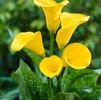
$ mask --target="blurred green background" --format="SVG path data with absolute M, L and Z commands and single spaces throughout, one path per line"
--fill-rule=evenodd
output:
M 16 84 L 13 82 L 12 81 L 10 77 L 12 72 L 16 70 L 17 69 L 19 64 L 19 60 L 21 57 L 29 63 L 31 62 L 27 55 L 22 51 L 15 54 L 11 53 L 10 48 L 10 46 L 12 39 L 18 32 L 23 31 L 23 32 L 28 31 L 34 31 L 32 32 L 38 31 L 38 30 L 42 32 L 43 37 L 43 41 L 47 40 L 46 39 L 47 36 L 48 38 L 48 34 L 45 23 L 44 15 L 41 9 L 34 5 L 33 0 L 0 0 L 0 95 L 2 95 L 2 96 L 6 93 L 6 96 L 13 94 L 13 96 L 17 97 L 18 93 L 17 95 L 18 92 L 16 88 Z M 86 23 L 80 26 L 79 27 L 75 32 L 70 42 L 79 42 L 83 43 L 88 46 L 92 53 L 93 60 L 90 66 L 91 69 L 99 69 L 101 68 L 100 64 L 101 66 L 101 0 L 69 0 L 70 2 L 65 8 L 64 6 L 64 11 L 84 13 L 83 14 L 89 15 L 91 16 L 90 20 Z M 11 92 L 7 93 L 9 90 L 13 90 L 13 92 Z M 47 47 L 48 43 L 46 43 L 44 42 L 46 47 Z M 11 99 L 6 99 L 9 100 Z

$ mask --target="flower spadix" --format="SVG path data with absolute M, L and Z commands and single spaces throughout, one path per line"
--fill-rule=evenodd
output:
M 55 76 L 58 76 L 62 69 L 62 62 L 61 58 L 60 58 L 57 56 L 53 55 L 49 57 L 45 57 L 40 63 L 39 67 L 41 72 L 46 76 L 52 78 Z
M 76 13 L 71 13 L 63 12 L 61 15 L 61 29 L 57 32 L 56 41 L 58 45 L 59 49 L 63 48 L 68 42 L 70 39 L 73 33 L 79 25 L 87 21 L 88 21 L 89 18 L 90 17 L 82 14 Z
M 73 44 L 69 44 L 64 50 L 62 57 L 61 57 L 63 62 L 63 66 L 70 65 L 72 68 L 77 69 L 82 69 L 88 67 L 91 61 L 91 54 L 88 48 L 82 44 L 80 43 L 71 43 Z
M 42 41 L 42 37 L 40 32 L 32 33 L 34 32 L 22 32 L 17 34 L 12 42 L 11 47 L 12 51 L 19 51 L 24 48 L 26 48 L 32 51 L 38 55 L 40 56 L 44 56 L 45 54 L 45 53 Z
M 34 3 L 42 8 L 44 12 L 46 19 L 47 26 L 48 30 L 54 32 L 55 33 L 58 28 L 60 24 L 60 19 L 61 11 L 64 6 L 69 3 L 67 0 L 63 0 L 62 2 L 58 3 L 54 0 L 34 0 Z

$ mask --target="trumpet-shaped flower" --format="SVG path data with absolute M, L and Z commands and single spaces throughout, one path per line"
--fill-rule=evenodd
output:
M 45 54 L 45 53 L 42 41 L 42 37 L 40 32 L 32 33 L 34 32 L 22 32 L 18 34 L 17 34 L 12 42 L 11 47 L 12 50 L 15 51 L 19 51 L 25 47 L 26 48 L 32 51 L 38 55 L 40 56 L 44 56 Z
M 86 16 L 82 14 L 75 13 L 71 13 L 63 12 L 61 15 L 61 28 L 58 32 L 56 37 L 56 41 L 58 45 L 59 49 L 63 48 L 68 42 L 70 39 L 73 33 L 78 26 L 83 23 L 87 21 L 88 21 L 89 17 L 90 16 Z
M 61 58 L 62 58 L 63 64 L 63 66 L 70 65 L 72 68 L 77 69 L 82 69 L 88 67 L 89 63 L 90 65 L 91 59 L 91 54 L 88 48 L 82 44 L 80 43 L 73 43 L 69 45 L 65 48 Z
M 52 55 L 52 56 L 44 58 L 40 63 L 39 67 L 41 72 L 46 76 L 52 78 L 55 76 L 58 76 L 62 69 L 62 62 L 61 58 L 58 57 L 54 55 Z
M 58 3 L 54 0 L 34 0 L 34 3 L 42 8 L 44 12 L 46 19 L 47 26 L 48 30 L 54 32 L 55 33 L 58 28 L 60 24 L 60 21 L 61 11 L 64 6 L 69 3 L 67 0 L 63 0 L 62 2 Z

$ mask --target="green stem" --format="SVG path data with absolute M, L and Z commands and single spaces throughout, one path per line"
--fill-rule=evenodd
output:
M 61 72 L 59 76 L 58 83 L 59 89 L 58 89 L 61 93 L 61 80 L 62 76 L 60 75 L 62 74 Z
M 51 80 L 52 79 L 48 78 L 48 82 L 49 88 L 49 96 L 52 97 L 53 93 L 51 82 Z
M 54 42 L 54 33 L 50 32 L 50 41 L 49 54 L 50 56 L 53 55 Z M 54 96 L 53 95 L 53 91 L 52 87 L 51 80 L 52 79 L 48 78 L 49 91 L 50 97 Z
M 54 33 L 50 32 L 50 49 L 49 47 L 50 57 L 53 53 L 54 43 Z

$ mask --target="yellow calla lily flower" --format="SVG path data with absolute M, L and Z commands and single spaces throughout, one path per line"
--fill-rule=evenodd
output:
M 51 31 L 55 33 L 57 30 L 60 24 L 60 21 L 61 11 L 64 6 L 69 3 L 67 0 L 63 0 L 62 2 L 58 3 L 54 0 L 34 0 L 34 3 L 39 6 L 42 7 L 43 10 L 46 18 L 47 27 L 49 31 Z
M 61 28 L 58 32 L 56 37 L 56 41 L 58 45 L 59 49 L 63 48 L 68 42 L 70 39 L 73 33 L 78 26 L 83 23 L 89 20 L 89 16 L 86 16 L 82 14 L 75 13 L 71 13 L 63 12 L 61 15 Z
M 32 33 L 34 32 L 22 32 L 18 34 L 17 34 L 12 42 L 11 47 L 12 50 L 15 51 L 19 51 L 25 47 L 26 48 L 32 51 L 38 55 L 40 56 L 44 56 L 45 54 L 45 53 L 42 41 L 42 37 L 40 32 Z
M 82 69 L 88 67 L 91 61 L 91 54 L 88 48 L 82 44 L 80 43 L 73 43 L 69 45 L 64 49 L 64 51 L 62 57 L 61 57 L 63 62 L 63 66 L 67 67 L 66 66 L 66 64 L 71 66 L 72 68 L 77 69 Z
M 52 55 L 52 56 L 44 58 L 40 63 L 39 67 L 41 72 L 46 76 L 52 78 L 55 76 L 58 76 L 62 69 L 62 62 L 61 58 L 57 57 L 59 56 Z

